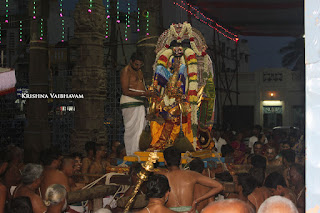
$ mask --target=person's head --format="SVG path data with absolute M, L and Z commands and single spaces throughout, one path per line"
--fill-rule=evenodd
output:
M 238 177 L 238 191 L 241 192 L 246 197 L 251 194 L 258 185 L 257 181 L 249 174 L 247 173 L 241 173 L 237 175 Z
M 252 133 L 253 135 L 257 136 L 261 133 L 262 129 L 263 128 L 259 125 L 255 125 L 253 128 Z
M 105 145 L 101 144 L 96 144 L 96 158 L 102 158 L 106 157 L 107 151 L 107 149 Z
M 119 145 L 116 150 L 116 154 L 117 158 L 123 159 L 124 157 L 125 155 L 126 157 L 126 150 L 124 145 Z
M 42 161 L 43 166 L 49 166 L 53 168 L 58 169 L 60 167 L 61 163 L 60 153 L 52 149 L 48 149 L 41 152 L 40 157 L 41 163 Z
M 272 196 L 267 199 L 262 203 L 257 212 L 258 213 L 270 213 L 268 212 L 277 213 L 298 213 L 298 211 L 296 207 L 293 202 L 286 198 L 281 196 Z
M 189 166 L 190 170 L 195 171 L 201 174 L 202 174 L 202 173 L 204 169 L 204 162 L 200 159 L 202 158 L 196 157 L 198 158 L 194 158 L 189 164 Z
M 42 165 L 29 163 L 23 168 L 21 176 L 21 180 L 22 184 L 26 185 L 30 185 L 32 184 L 36 187 L 40 185 L 42 172 L 43 172 L 43 168 Z
M 258 142 L 255 142 L 253 146 L 254 154 L 258 155 L 262 155 L 263 148 L 263 144 L 261 142 L 257 141 Z
M 117 151 L 117 147 L 121 145 L 122 144 L 118 141 L 113 141 L 112 144 L 112 148 L 111 146 L 112 153 L 116 153 Z
M 169 183 L 167 177 L 163 175 L 157 174 L 153 175 L 151 175 L 148 180 L 146 185 L 147 189 L 147 193 L 146 194 L 147 198 L 161 198 L 165 200 L 163 201 L 167 201 L 169 195 L 170 189 Z
M 144 65 L 143 60 L 144 62 L 143 55 L 141 53 L 137 52 L 136 52 L 132 54 L 130 58 L 130 64 L 131 68 L 135 70 L 136 71 L 140 70 L 143 66 Z
M 75 165 L 75 161 L 74 158 L 70 157 L 64 157 L 62 161 L 61 167 L 61 171 L 68 177 L 69 177 L 73 176 L 74 172 Z
M 261 168 L 258 168 L 254 167 L 249 170 L 249 174 L 256 180 L 259 187 L 261 187 L 263 185 L 265 178 L 265 169 Z
M 74 166 L 74 172 L 79 172 L 81 171 L 82 163 L 82 157 L 81 153 L 76 153 L 78 152 L 74 153 L 71 155 L 74 160 L 75 165 Z
M 305 180 L 305 171 L 304 166 L 303 166 L 299 164 L 292 164 L 290 168 L 288 174 L 288 179 L 291 186 L 295 186 L 303 184 L 304 186 Z
M 33 210 L 31 201 L 29 197 L 21 196 L 23 197 L 18 197 L 11 200 L 10 204 L 6 212 L 9 213 L 33 213 Z
M 267 186 L 265 187 L 270 188 L 274 196 L 275 195 L 283 195 L 283 192 L 284 188 L 288 188 L 287 187 L 284 177 L 279 173 L 277 172 L 273 172 L 269 174 L 266 179 L 265 182 L 264 186 Z
M 266 150 L 266 151 L 265 155 L 268 161 L 272 161 L 275 160 L 277 153 L 276 155 L 276 151 L 274 147 L 269 146 Z
M 12 144 L 8 146 L 8 152 L 7 154 L 9 162 L 13 162 L 18 163 L 23 162 L 24 154 L 24 150 L 19 147 Z
M 286 140 L 282 142 L 281 141 L 280 147 L 281 151 L 284 150 L 290 150 L 292 146 L 292 143 L 290 141 Z
M 253 213 L 255 212 L 254 209 L 245 202 L 241 200 L 232 198 L 231 199 L 227 199 L 216 201 L 211 203 L 206 207 L 202 210 L 202 213 L 246 213 Z
M 181 153 L 177 149 L 172 146 L 173 147 L 166 148 L 163 153 L 165 161 L 166 166 L 170 167 L 175 166 L 179 167 L 180 166 L 181 158 Z
M 181 57 L 183 54 L 183 50 L 182 43 L 180 43 L 175 40 L 173 40 L 170 44 L 171 49 L 172 47 L 173 55 L 177 57 Z
M 295 163 L 295 151 L 290 149 L 286 149 L 288 150 L 284 150 L 281 152 L 283 163 L 283 164 L 285 167 L 289 167 L 291 165 Z
M 67 206 L 67 202 L 66 198 L 67 194 L 66 188 L 62 185 L 58 184 L 53 184 L 48 187 L 45 193 L 44 202 L 47 207 L 49 207 L 60 206 L 61 212 L 65 210 Z
M 89 156 L 93 157 L 95 155 L 96 149 L 96 143 L 92 141 L 88 141 L 90 142 L 86 142 L 85 147 L 85 151 L 86 149 L 87 156 Z
M 260 155 L 253 155 L 251 158 L 251 165 L 256 168 L 259 168 L 266 169 L 266 158 Z
M 224 144 L 226 145 L 222 145 L 221 150 L 222 157 L 229 157 L 233 155 L 234 151 L 234 150 L 230 144 Z

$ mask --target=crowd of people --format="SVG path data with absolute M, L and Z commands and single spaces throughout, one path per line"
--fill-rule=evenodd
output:
M 224 131 L 220 129 L 213 129 L 212 133 L 214 144 L 212 152 L 220 152 L 226 163 L 223 171 L 205 169 L 204 162 L 199 158 L 195 158 L 190 162 L 182 167 L 181 162 L 181 153 L 172 146 L 163 151 L 166 167 L 151 175 L 140 191 L 147 196 L 148 205 L 141 209 L 133 209 L 141 213 L 160 212 L 275 212 L 270 209 L 276 209 L 280 212 L 305 212 L 305 189 L 304 150 L 298 150 L 303 142 L 297 132 L 275 134 L 271 133 L 262 133 L 260 126 L 255 126 L 251 135 L 244 132 Z M 87 184 L 106 173 L 106 168 L 110 166 L 117 166 L 119 160 L 126 156 L 125 147 L 120 141 L 113 141 L 108 150 L 106 145 L 88 141 L 85 145 L 86 156 L 79 153 L 62 155 L 56 147 L 42 151 L 39 164 L 24 163 L 23 150 L 16 146 L 10 145 L 0 152 L 0 212 L 33 212 L 38 213 L 49 212 L 88 212 L 93 208 L 89 205 L 77 204 L 67 205 L 67 192 L 79 190 Z M 141 164 L 133 164 L 130 173 L 131 186 L 125 195 L 130 196 L 137 181 L 137 175 L 141 169 Z M 248 171 L 238 173 L 229 165 L 247 165 Z M 107 205 L 108 212 L 124 212 L 123 208 Z M 235 190 L 229 191 L 224 188 L 226 182 L 233 182 Z

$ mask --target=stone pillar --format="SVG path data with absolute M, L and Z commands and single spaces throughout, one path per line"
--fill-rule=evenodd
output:
M 44 94 L 48 94 L 49 90 L 48 85 L 48 51 L 47 36 L 46 23 L 48 15 L 47 8 L 48 10 L 48 1 L 38 1 L 38 5 L 42 9 L 37 11 L 36 19 L 32 18 L 33 14 L 30 14 L 31 18 L 30 25 L 30 52 L 29 75 L 29 93 Z M 27 120 L 27 124 L 24 131 L 24 143 L 25 163 L 34 162 L 38 162 L 40 155 L 39 155 L 41 151 L 49 147 L 51 143 L 51 133 L 48 124 L 48 98 L 42 99 L 27 99 L 26 105 L 27 109 L 26 116 Z M 40 39 L 40 21 L 42 18 L 43 34 L 41 41 Z
M 156 55 L 155 53 L 155 49 L 157 42 L 158 38 L 163 31 L 162 21 L 162 17 L 161 12 L 162 14 L 161 7 L 162 1 L 138 0 L 138 6 L 141 12 L 141 32 L 139 38 L 140 41 L 137 46 L 139 52 L 142 52 L 144 55 L 144 62 L 145 66 L 142 69 L 145 79 L 147 85 L 150 85 L 153 75 L 153 71 L 152 67 L 154 63 Z M 149 36 L 146 35 L 146 17 L 144 17 L 144 14 L 147 10 L 149 13 Z
M 87 0 L 80 0 L 77 4 L 74 12 L 75 28 L 75 36 L 78 56 L 78 60 L 73 70 L 72 77 L 72 89 L 73 93 L 81 94 L 85 95 L 83 99 L 75 99 L 75 108 L 74 129 L 72 130 L 70 146 L 71 151 L 84 152 L 84 146 L 86 142 L 90 140 L 99 143 L 106 143 L 106 131 L 104 125 L 104 108 L 106 93 L 106 71 L 103 62 L 104 57 L 103 50 L 103 42 L 105 34 L 105 8 L 102 3 L 102 0 L 97 0 L 93 1 L 93 6 L 90 13 L 89 11 L 88 13 L 89 5 Z

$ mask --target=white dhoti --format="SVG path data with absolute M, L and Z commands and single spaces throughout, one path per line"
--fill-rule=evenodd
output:
M 140 136 L 146 125 L 145 112 L 144 102 L 141 97 L 131 97 L 123 95 L 122 94 L 120 101 L 120 105 L 122 109 L 122 112 L 125 129 L 124 136 L 124 140 L 126 151 L 127 156 L 135 154 L 134 153 L 134 152 L 139 151 L 139 142 Z

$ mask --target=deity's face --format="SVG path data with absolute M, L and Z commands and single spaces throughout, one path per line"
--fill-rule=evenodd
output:
M 177 57 L 181 57 L 183 54 L 183 50 L 182 46 L 176 46 L 178 47 L 173 47 L 173 55 Z

